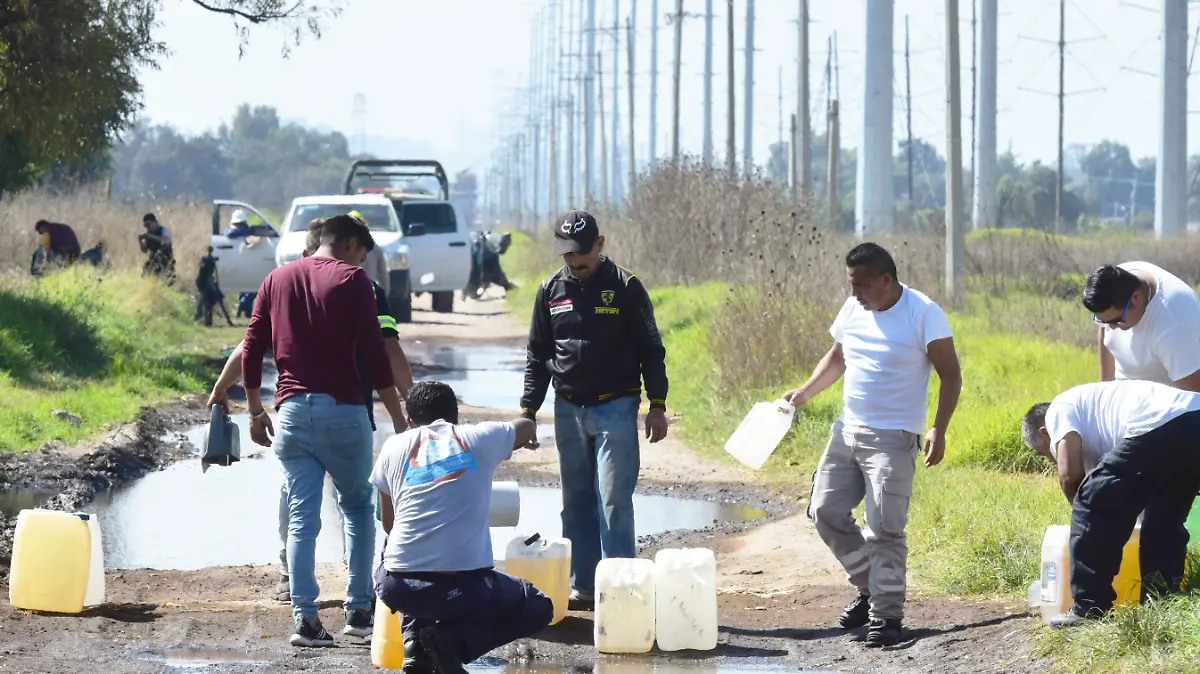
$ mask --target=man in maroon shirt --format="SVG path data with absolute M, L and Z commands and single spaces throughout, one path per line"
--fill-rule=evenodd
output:
M 57 262 L 61 264 L 71 264 L 81 255 L 81 248 L 75 233 L 69 225 L 39 219 L 35 224 L 35 230 L 40 236 L 42 245 L 48 262 Z
M 261 399 L 262 362 L 267 347 L 272 347 L 278 371 L 275 402 L 280 427 L 273 447 L 284 469 L 289 495 L 288 561 L 295 628 L 291 643 L 297 646 L 331 646 L 335 642 L 321 624 L 317 611 L 318 586 L 315 573 L 315 553 L 325 472 L 330 474 L 337 490 L 349 549 L 345 634 L 370 635 L 372 624 L 374 522 L 371 484 L 373 439 L 355 359 L 356 348 L 361 350 L 372 381 L 391 418 L 403 428 L 404 417 L 378 321 L 373 285 L 359 266 L 375 244 L 366 226 L 350 216 L 341 215 L 325 220 L 320 247 L 315 254 L 277 268 L 262 282 L 243 344 L 242 378 L 251 415 L 251 438 L 259 445 L 270 446 L 274 430 Z

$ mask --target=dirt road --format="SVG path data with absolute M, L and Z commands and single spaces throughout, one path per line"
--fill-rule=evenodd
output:
M 679 443 L 677 423 L 665 442 L 643 447 L 640 492 L 756 506 L 771 514 L 766 520 L 750 524 L 726 524 L 695 531 L 672 532 L 641 539 L 641 556 L 665 546 L 703 546 L 716 550 L 719 574 L 720 643 L 715 652 L 598 659 L 606 667 L 651 672 L 652 664 L 730 672 L 742 666 L 843 672 L 1036 672 L 1046 667 L 1031 656 L 1028 633 L 1032 622 L 1022 607 L 922 597 L 919 588 L 910 588 L 906 641 L 896 648 L 876 651 L 862 646 L 863 630 L 847 634 L 831 626 L 851 593 L 840 570 L 802 513 L 808 485 L 756 486 L 754 477 L 734 464 L 702 460 Z M 369 642 L 338 635 L 338 649 L 298 650 L 286 645 L 291 626 L 289 608 L 269 598 L 278 574 L 274 566 L 213 568 L 196 571 L 110 571 L 107 576 L 108 604 L 79 616 L 38 616 L 0 606 L 0 672 L 176 672 L 181 667 L 224 672 L 324 671 L 370 671 Z M 416 310 L 412 324 L 402 326 L 401 339 L 415 361 L 437 346 L 469 344 L 523 346 L 526 329 L 505 314 L 501 301 L 465 303 L 449 315 Z M 471 667 L 564 671 L 596 661 L 589 613 L 575 613 L 535 638 L 491 654 Z M 179 448 L 153 440 L 165 425 L 194 423 L 200 406 L 194 402 L 171 407 L 128 429 L 130 444 L 148 448 L 138 470 L 154 469 Z M 553 486 L 557 481 L 557 456 L 551 439 L 538 450 L 520 452 L 497 476 L 529 486 Z M 331 629 L 342 625 L 340 598 L 345 576 L 339 565 L 321 565 L 322 618 Z M 80 468 L 79 451 L 64 451 L 0 465 L 0 474 L 35 474 L 37 460 L 64 474 Z M 515 411 L 464 407 L 466 419 L 509 419 Z M 418 372 L 437 371 L 436 363 Z

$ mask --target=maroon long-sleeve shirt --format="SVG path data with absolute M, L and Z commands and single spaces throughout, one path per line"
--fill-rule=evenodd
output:
M 272 346 L 279 375 L 275 400 L 276 407 L 290 397 L 305 393 L 329 394 L 341 404 L 364 405 L 365 401 L 355 361 L 356 347 L 361 349 L 371 381 L 377 390 L 390 387 L 394 382 L 378 321 L 373 286 L 363 270 L 335 259 L 308 257 L 277 268 L 267 276 L 260 288 L 243 344 L 242 380 L 245 389 L 261 388 L 263 357 L 268 346 Z

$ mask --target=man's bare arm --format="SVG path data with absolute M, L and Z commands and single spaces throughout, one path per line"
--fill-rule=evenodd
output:
M 952 338 L 944 338 L 931 341 L 927 347 L 927 355 L 939 377 L 940 383 L 938 404 L 933 427 L 944 433 L 958 404 L 962 386 L 962 381 L 960 365 Z
M 789 392 L 785 395 L 789 402 L 798 407 L 805 405 L 811 399 L 837 382 L 845 372 L 846 368 L 842 344 L 835 341 L 830 349 L 818 363 L 809 379 L 800 387 Z
M 515 450 L 525 446 L 536 440 L 536 423 L 528 418 L 521 417 L 510 421 L 514 428 L 515 432 L 513 448 Z
M 385 339 L 385 348 L 387 352 L 393 375 L 394 382 L 402 398 L 406 398 L 413 385 L 413 378 L 410 364 L 397 338 Z
M 1082 438 L 1077 432 L 1071 431 L 1057 445 L 1057 460 L 1060 483 L 1063 492 L 1069 503 L 1073 503 L 1076 495 L 1085 475 L 1082 454 Z
M 1104 343 L 1105 328 L 1100 327 L 1098 333 L 1097 348 L 1099 363 L 1099 381 L 1103 382 L 1115 380 L 1115 360 L 1112 354 L 1107 348 Z

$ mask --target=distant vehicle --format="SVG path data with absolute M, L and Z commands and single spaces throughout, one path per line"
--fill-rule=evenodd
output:
M 303 252 L 309 223 L 313 220 L 358 211 L 366 220 L 376 245 L 382 249 L 387 264 L 390 287 L 389 301 L 395 320 L 404 323 L 411 322 L 412 303 L 410 269 L 410 249 L 401 231 L 400 222 L 389 198 L 380 194 L 364 194 L 308 196 L 294 199 L 282 227 L 282 236 L 275 253 L 275 264 L 282 265 L 300 258 Z
M 401 231 L 409 250 L 411 287 L 416 296 L 428 291 L 432 296 L 433 311 L 443 313 L 452 313 L 455 293 L 467 287 L 471 274 L 470 228 L 449 198 L 449 182 L 442 165 L 434 160 L 404 160 L 368 159 L 355 161 L 348 171 L 344 185 L 345 195 L 380 194 L 389 201 L 398 218 Z M 432 194 L 416 182 L 423 177 L 434 177 L 440 187 L 439 194 Z
M 212 233 L 211 244 L 222 291 L 227 294 L 257 293 L 264 279 L 276 266 L 276 249 L 280 241 L 280 232 L 276 225 L 257 208 L 244 202 L 229 200 L 213 200 L 212 205 Z M 230 239 L 223 234 L 229 219 L 224 213 L 242 209 L 248 212 L 249 235 L 245 237 Z

